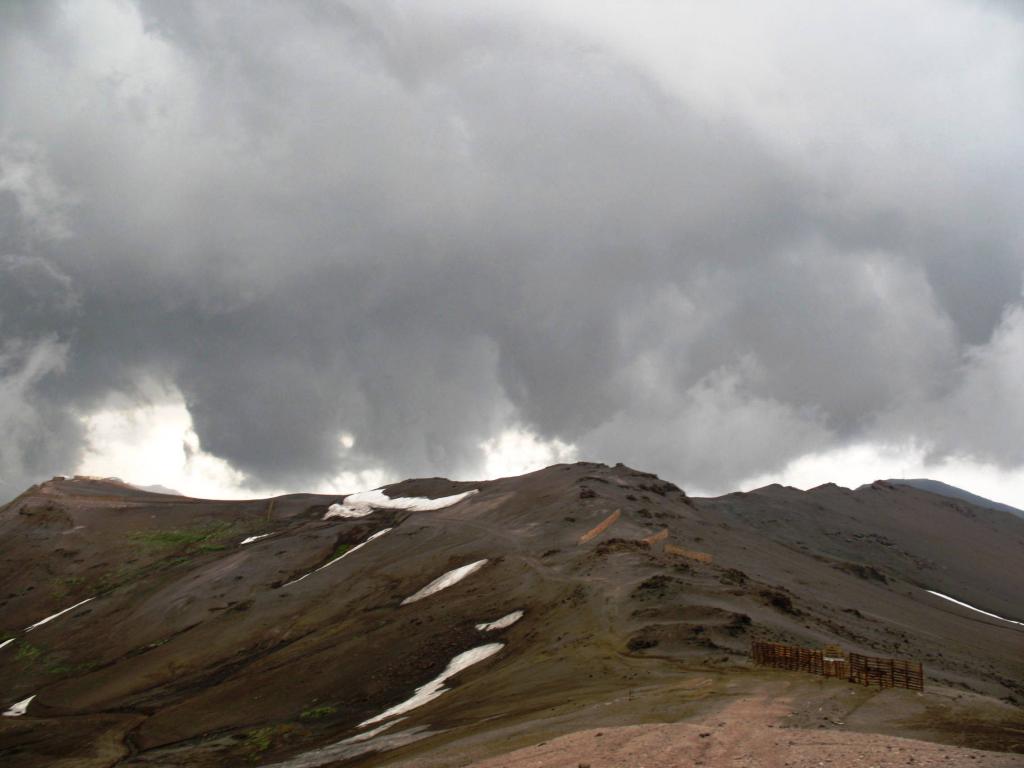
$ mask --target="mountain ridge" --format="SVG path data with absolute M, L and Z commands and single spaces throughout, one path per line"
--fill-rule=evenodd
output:
M 825 689 L 752 667 L 747 657 L 752 638 L 814 647 L 837 642 L 852 651 L 924 661 L 929 688 L 924 699 L 901 698 L 910 713 L 930 707 L 948 719 L 983 718 L 971 744 L 1007 750 L 1024 720 L 1024 631 L 928 594 L 931 589 L 1013 620 L 1024 588 L 1024 521 L 1005 513 L 882 482 L 855 491 L 830 485 L 779 494 L 763 490 L 694 499 L 672 483 L 622 465 L 558 464 L 523 476 L 476 483 L 435 478 L 406 480 L 383 488 L 386 498 L 460 498 L 437 511 L 371 508 L 362 516 L 324 519 L 345 495 L 295 494 L 269 499 L 213 501 L 152 494 L 102 480 L 55 480 L 33 487 L 0 510 L 0 631 L 0 688 L 6 708 L 34 695 L 23 717 L 0 718 L 0 753 L 9 765 L 48 765 L 56 757 L 104 753 L 108 765 L 382 765 L 470 748 L 493 754 L 534 734 L 562 734 L 592 723 L 594 708 L 607 704 L 616 724 L 687 716 L 752 686 L 809 686 L 801 695 L 820 697 Z M 858 702 L 862 729 L 962 743 L 963 730 L 929 723 L 911 729 L 879 714 L 889 695 Z M 385 722 L 379 735 L 364 726 L 439 679 L 439 696 Z M 445 679 L 446 669 L 464 654 L 499 643 L 499 648 Z M 76 608 L 29 632 L 25 628 L 71 606 Z M 47 747 L 39 737 L 59 726 L 62 737 Z M 698 692 L 677 699 L 680 684 Z
M 1024 510 L 980 496 L 964 489 L 937 480 L 926 478 L 913 478 L 909 479 L 891 479 L 884 481 L 893 485 L 902 485 L 912 487 L 939 495 L 966 501 L 976 506 L 989 508 L 1005 512 L 1020 517 L 1024 517 Z

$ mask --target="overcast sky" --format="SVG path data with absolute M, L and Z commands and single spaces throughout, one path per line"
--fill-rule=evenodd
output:
M 0 497 L 56 473 L 90 472 L 217 496 L 319 489 L 351 490 L 412 475 L 493 476 L 578 457 L 653 470 L 694 492 L 717 493 L 776 479 L 804 485 L 926 473 L 1024 507 L 1024 16 L 1011 3 L 970 0 L 717 2 L 560 0 L 227 2 L 4 1 L 0 18 Z

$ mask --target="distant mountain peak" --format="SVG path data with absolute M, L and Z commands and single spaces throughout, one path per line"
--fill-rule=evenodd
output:
M 966 490 L 937 480 L 926 478 L 910 478 L 908 479 L 891 479 L 875 482 L 896 486 L 905 486 L 968 502 L 976 506 L 1006 512 L 1013 515 L 1024 518 L 1024 510 L 977 495 Z

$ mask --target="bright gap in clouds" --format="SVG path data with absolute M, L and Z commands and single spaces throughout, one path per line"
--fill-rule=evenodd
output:
M 853 489 L 880 479 L 901 479 L 926 478 L 941 481 L 995 501 L 1024 509 L 1024 471 L 1008 471 L 964 457 L 949 458 L 936 462 L 929 461 L 925 450 L 915 444 L 902 446 L 864 443 L 856 445 L 803 456 L 791 462 L 780 472 L 757 475 L 738 484 L 737 488 L 692 490 L 692 496 L 718 495 L 735 490 L 750 490 L 773 483 L 796 487 L 805 490 L 829 482 Z
M 111 406 L 81 418 L 87 432 L 87 451 L 74 473 L 101 477 L 114 476 L 137 486 L 160 485 L 190 496 L 205 498 L 250 498 L 257 494 L 243 486 L 244 476 L 223 460 L 202 451 L 188 411 L 182 399 L 172 399 L 165 402 L 142 406 Z M 267 495 L 276 495 L 278 491 L 271 489 Z
M 245 474 L 235 469 L 227 462 L 202 450 L 186 405 L 180 395 L 165 395 L 159 402 L 143 406 L 114 404 L 83 417 L 88 447 L 74 474 L 117 478 L 138 486 L 160 485 L 192 497 L 233 499 L 271 496 L 294 492 L 334 493 L 345 494 L 378 487 L 399 480 L 380 469 L 341 473 L 312 487 L 282 489 L 248 485 Z M 558 440 L 545 441 L 523 428 L 506 430 L 480 444 L 481 460 L 478 470 L 466 473 L 469 479 L 490 479 L 519 475 L 562 462 L 577 460 L 577 447 Z M 347 452 L 355 446 L 355 436 L 344 432 L 339 438 L 340 451 Z
M 486 480 L 519 475 L 538 470 L 553 464 L 577 461 L 578 454 L 576 446 L 556 439 L 545 441 L 521 427 L 503 431 L 499 435 L 481 443 L 480 447 L 484 454 L 482 479 Z

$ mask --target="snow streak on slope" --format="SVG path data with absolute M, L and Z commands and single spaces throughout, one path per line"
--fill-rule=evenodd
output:
M 7 710 L 3 712 L 3 716 L 10 717 L 18 717 L 26 714 L 28 706 L 36 696 L 33 695 L 13 705 Z
M 941 593 L 931 590 L 925 590 L 926 592 L 986 616 L 1017 625 L 1024 626 L 1024 622 L 1013 620 L 979 609 L 966 603 Z
M 412 603 L 430 596 L 457 583 L 481 568 L 487 563 L 487 559 L 483 559 L 450 571 L 444 574 L 402 601 L 402 605 Z
M 430 730 L 425 726 L 418 726 L 394 733 L 383 733 L 405 718 L 400 718 L 375 729 L 339 742 L 304 753 L 294 758 L 267 766 L 264 768 L 316 768 L 330 764 L 335 765 L 340 762 L 371 752 L 382 752 L 404 746 L 429 737 L 439 732 Z
M 4 648 L 5 647 L 14 641 L 14 638 L 12 637 L 0 643 L 0 649 Z
M 390 498 L 380 489 L 347 495 L 342 504 L 332 504 L 322 519 L 363 517 L 369 514 L 375 509 L 390 509 L 410 511 L 433 511 L 453 505 L 479 492 L 475 489 L 460 494 L 434 499 L 411 497 Z
M 347 744 L 363 742 L 373 738 L 381 733 L 406 719 L 405 717 L 400 717 L 370 730 L 339 742 L 339 744 Z
M 490 631 L 504 629 L 516 623 L 525 613 L 521 610 L 517 610 L 507 615 L 492 622 L 477 624 L 475 628 L 479 631 Z
M 391 528 L 385 528 L 373 534 L 364 541 L 348 550 L 341 555 L 316 569 L 284 585 L 285 587 L 303 580 L 314 573 L 321 571 L 336 563 L 345 557 L 352 554 L 374 540 L 394 529 Z
M 321 571 L 327 568 L 362 548 L 367 544 L 391 531 L 393 528 L 385 528 L 370 536 L 363 542 L 353 547 L 334 559 L 313 571 L 316 572 Z
M 403 714 L 419 707 L 437 698 L 447 690 L 443 685 L 447 680 L 466 668 L 486 659 L 500 651 L 505 645 L 501 643 L 491 643 L 463 652 L 452 659 L 440 675 L 417 689 L 412 697 L 374 717 L 360 723 L 358 727 L 364 727 L 381 721 L 399 714 Z
M 240 545 L 245 545 L 262 539 L 273 535 L 273 533 L 266 533 L 266 534 L 251 536 L 244 539 L 240 542 Z
M 68 608 L 58 612 L 42 620 L 31 625 L 25 629 L 25 633 L 33 630 L 48 623 L 66 613 L 75 609 L 96 598 L 90 597 Z

